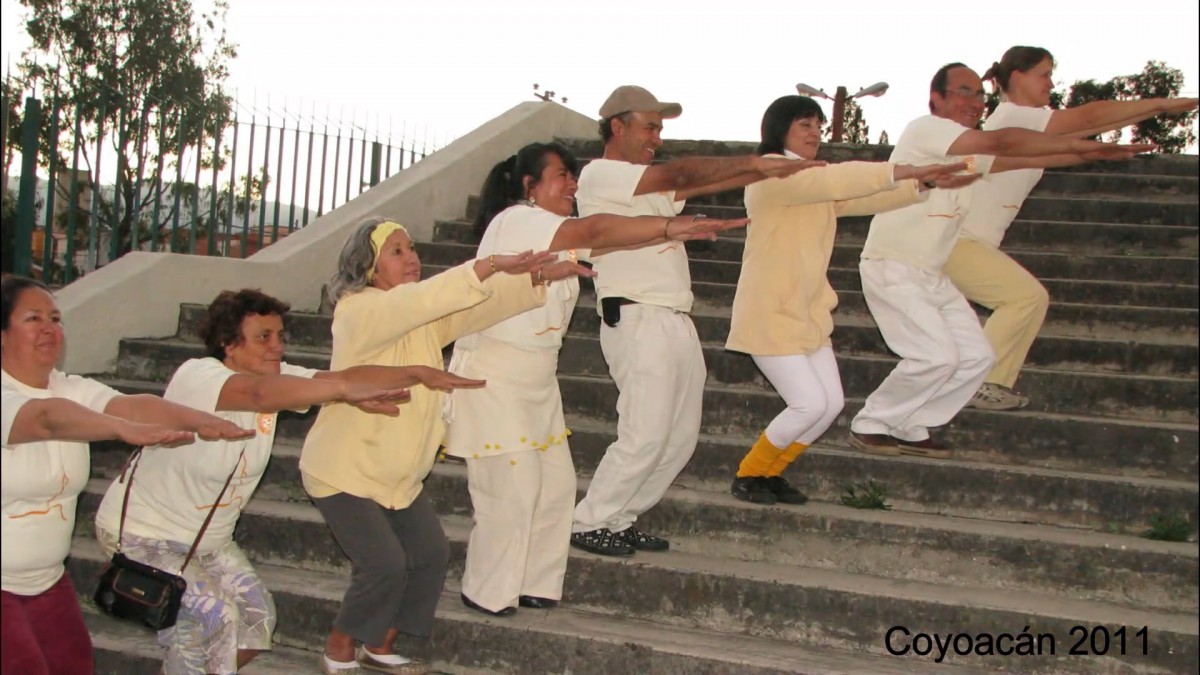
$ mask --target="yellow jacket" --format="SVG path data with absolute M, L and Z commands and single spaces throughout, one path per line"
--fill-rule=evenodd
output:
M 336 305 L 332 327 L 333 340 L 331 368 L 336 370 L 359 365 L 422 365 L 444 368 L 442 348 L 461 336 L 475 333 L 504 319 L 545 303 L 545 286 L 531 284 L 528 275 L 495 274 L 482 283 L 472 269 L 473 260 L 422 282 L 403 284 L 386 291 L 370 287 L 341 299 Z M 401 405 L 399 417 L 363 413 L 351 405 L 340 403 L 323 405 L 304 443 L 300 463 L 305 490 L 316 499 L 343 492 L 374 501 L 389 509 L 407 508 L 419 494 L 445 433 L 441 413 L 445 394 L 418 385 L 411 390 L 411 402 Z
M 837 217 L 874 214 L 921 201 L 915 180 L 901 181 L 893 190 L 892 164 L 875 162 L 846 162 L 801 171 L 787 178 L 767 179 L 747 186 L 744 199 L 750 222 L 747 230 L 741 270 L 732 310 L 731 328 L 725 348 L 760 356 L 809 354 L 830 343 L 833 324 L 831 313 L 838 299 L 826 276 L 834 245 Z

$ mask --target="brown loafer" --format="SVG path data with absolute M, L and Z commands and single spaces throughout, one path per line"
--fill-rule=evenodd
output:
M 849 441 L 851 446 L 867 454 L 886 456 L 899 456 L 901 452 L 896 439 L 887 434 L 863 434 L 851 431 Z
M 933 459 L 950 459 L 953 455 L 953 451 L 945 445 L 931 439 L 927 439 L 919 441 L 908 441 L 896 438 L 895 441 L 901 454 L 928 458 Z

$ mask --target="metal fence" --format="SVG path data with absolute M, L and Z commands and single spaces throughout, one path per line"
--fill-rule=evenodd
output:
M 438 144 L 405 129 L 395 135 L 368 121 L 344 121 L 309 113 L 231 105 L 232 119 L 197 119 L 161 113 L 153 105 L 131 103 L 108 129 L 104 102 L 93 122 L 84 122 L 78 105 L 60 96 L 26 97 L 21 108 L 6 95 L 3 101 L 4 270 L 65 284 L 132 251 L 164 251 L 245 258 L 434 152 Z M 10 182 L 10 171 L 18 166 L 20 175 Z

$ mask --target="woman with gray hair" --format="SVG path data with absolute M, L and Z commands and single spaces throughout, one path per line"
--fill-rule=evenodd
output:
M 399 634 L 428 637 L 446 573 L 449 547 L 431 502 L 422 492 L 422 481 L 430 471 L 445 430 L 441 416 L 444 392 L 414 387 L 410 401 L 396 417 L 371 417 L 349 406 L 322 409 L 306 439 L 300 463 L 304 486 L 352 564 L 353 577 L 325 646 L 323 672 L 333 674 L 361 667 L 393 673 L 426 673 L 426 666 L 394 653 L 391 646 Z M 421 263 L 405 227 L 395 222 L 377 218 L 364 221 L 345 244 L 329 292 L 334 303 L 332 369 L 366 364 L 443 366 L 442 349 L 452 341 L 545 303 L 545 283 L 587 273 L 586 268 L 544 252 L 487 256 L 420 282 Z M 356 641 L 364 646 L 356 656 Z

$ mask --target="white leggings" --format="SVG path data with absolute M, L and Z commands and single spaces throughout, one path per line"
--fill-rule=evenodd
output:
M 766 437 L 776 448 L 784 448 L 796 442 L 808 445 L 814 442 L 833 424 L 844 405 L 844 396 L 838 368 L 832 347 L 826 346 L 813 353 L 805 355 L 753 356 L 753 360 L 787 404 L 787 408 L 772 420 L 765 430 Z

